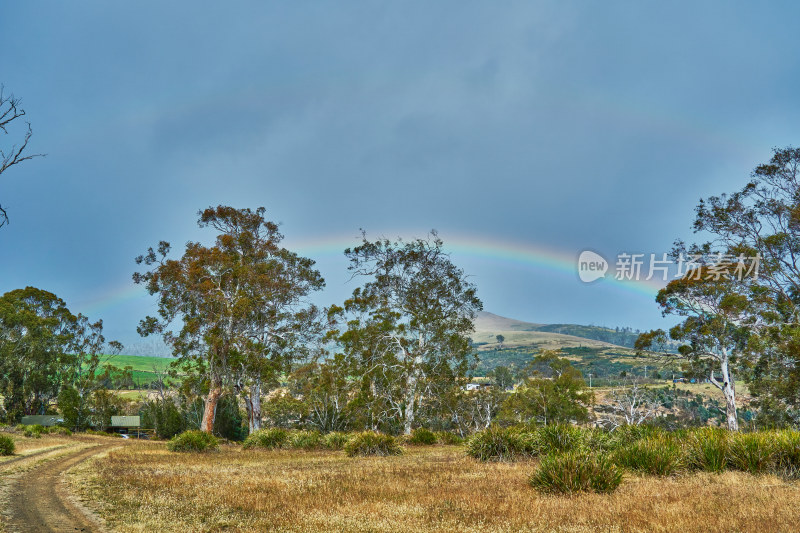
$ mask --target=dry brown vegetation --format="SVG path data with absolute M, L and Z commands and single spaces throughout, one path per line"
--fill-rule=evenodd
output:
M 509 532 L 514 531 L 679 531 L 683 533 L 725 531 L 797 531 L 800 514 L 800 492 L 797 485 L 771 476 L 756 477 L 743 473 L 697 474 L 665 479 L 627 475 L 620 489 L 612 495 L 543 496 L 526 484 L 535 463 L 480 463 L 465 456 L 463 448 L 446 446 L 407 448 L 404 456 L 392 457 L 347 458 L 343 452 L 249 451 L 226 445 L 219 452 L 206 454 L 175 454 L 156 444 L 135 444 L 73 470 L 73 485 L 83 499 L 92 501 L 114 531 L 409 531 Z

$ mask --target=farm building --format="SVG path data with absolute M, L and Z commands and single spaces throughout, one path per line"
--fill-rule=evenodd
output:
M 55 426 L 60 423 L 64 423 L 63 417 L 56 415 L 30 415 L 28 416 L 23 416 L 20 422 L 24 425 L 39 425 L 47 427 Z

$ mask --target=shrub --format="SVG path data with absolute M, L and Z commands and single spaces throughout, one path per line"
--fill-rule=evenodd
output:
M 312 430 L 303 430 L 290 433 L 288 440 L 288 445 L 293 448 L 304 449 L 315 449 L 323 446 L 323 437 L 318 431 Z
M 349 440 L 350 436 L 346 433 L 340 432 L 332 432 L 323 436 L 323 443 L 324 447 L 335 450 L 339 450 L 343 449 L 346 444 Z
M 243 446 L 244 449 L 256 448 L 271 449 L 284 447 L 287 443 L 289 438 L 289 432 L 281 428 L 269 428 L 256 431 L 249 435 L 245 440 Z
M 407 443 L 411 445 L 433 445 L 438 442 L 437 435 L 433 432 L 425 428 L 416 428 L 406 440 Z
M 690 466 L 696 469 L 705 471 L 718 473 L 724 471 L 728 465 L 730 445 L 728 431 L 718 428 L 705 428 L 692 432 L 687 439 L 688 451 L 688 458 Z
M 609 444 L 610 449 L 616 449 L 621 448 L 638 441 L 646 438 L 663 435 L 664 431 L 656 427 L 648 425 L 630 425 L 626 424 L 616 428 L 610 433 Z
M 15 442 L 10 436 L 6 435 L 0 435 L 0 456 L 4 456 L 13 455 L 15 450 Z
M 586 441 L 584 433 L 580 428 L 561 424 L 553 424 L 541 427 L 538 431 L 538 437 L 541 453 L 546 454 L 560 453 L 574 451 L 578 450 L 583 448 Z
M 188 430 L 176 436 L 167 443 L 167 447 L 169 451 L 178 452 L 202 452 L 208 450 L 215 450 L 218 446 L 218 439 L 211 434 L 198 430 Z
M 477 433 L 470 438 L 467 444 L 467 454 L 475 458 L 484 461 L 509 461 L 536 456 L 539 452 L 539 446 L 535 434 L 516 428 L 501 428 L 494 425 L 485 430 Z
M 540 492 L 562 494 L 591 491 L 601 493 L 611 493 L 621 484 L 623 473 L 606 455 L 588 455 L 577 452 L 571 452 L 562 455 L 545 457 L 529 480 L 530 485 Z
M 445 431 L 441 431 L 436 433 L 437 440 L 441 443 L 447 445 L 459 445 L 464 443 L 464 439 L 458 435 L 450 432 Z
M 792 478 L 796 478 L 800 477 L 800 432 L 794 431 L 782 431 L 777 434 L 774 444 L 775 448 L 775 455 L 774 460 L 777 473 L 786 477 Z
M 396 439 L 392 436 L 371 431 L 366 431 L 354 435 L 345 445 L 344 449 L 348 456 L 368 456 L 375 455 L 379 456 L 398 455 L 402 454 L 402 449 Z
M 73 433 L 70 429 L 62 426 L 58 426 L 51 428 L 50 432 L 51 434 L 55 434 L 67 436 L 71 436 Z
M 773 435 L 765 433 L 741 433 L 730 436 L 729 462 L 732 468 L 756 474 L 766 472 L 773 468 L 776 453 L 776 447 Z
M 669 476 L 682 469 L 685 465 L 684 452 L 679 442 L 672 438 L 661 436 L 654 436 L 637 441 L 617 450 L 613 455 L 615 462 L 619 465 L 641 473 L 662 476 Z
M 17 424 L 14 429 L 18 432 L 24 432 L 26 429 L 28 427 L 22 424 Z

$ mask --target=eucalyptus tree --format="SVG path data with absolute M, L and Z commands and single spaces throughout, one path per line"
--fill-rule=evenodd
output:
M 346 329 L 338 338 L 348 357 L 355 359 L 362 380 L 360 400 L 367 406 L 371 425 L 396 422 L 405 433 L 410 433 L 415 424 L 420 405 L 433 396 L 456 386 L 476 359 L 469 339 L 476 313 L 483 308 L 474 286 L 468 280 L 463 271 L 453 264 L 436 232 L 431 232 L 427 238 L 407 242 L 384 239 L 370 242 L 362 231 L 362 244 L 345 252 L 352 277 L 366 280 L 363 286 L 356 288 L 342 308 L 331 309 L 333 314 L 343 314 L 347 319 Z
M 147 316 L 140 324 L 139 330 L 142 335 L 161 334 L 185 370 L 203 377 L 208 391 L 205 396 L 201 430 L 212 432 L 217 403 L 226 389 L 233 389 L 244 397 L 251 430 L 260 426 L 260 402 L 263 384 L 285 370 L 295 354 L 304 350 L 313 319 L 319 312 L 305 300 L 308 294 L 323 287 L 324 282 L 313 262 L 281 247 L 282 236 L 276 223 L 264 219 L 264 207 L 254 210 L 219 206 L 199 212 L 198 226 L 213 228 L 217 233 L 213 247 L 189 241 L 181 259 L 168 259 L 170 244 L 164 241 L 135 260 L 152 268 L 146 272 L 134 274 L 134 282 L 145 285 L 151 295 L 158 295 L 158 317 Z
M 86 316 L 71 313 L 63 300 L 52 293 L 32 287 L 9 291 L 0 298 L 0 387 L 7 419 L 16 422 L 22 415 L 44 414 L 58 397 L 58 406 L 73 425 L 84 427 L 97 391 L 106 388 L 108 375 L 117 370 L 110 363 L 111 358 L 122 348 L 115 340 L 107 344 L 102 332 L 102 321 L 90 322 Z
M 717 273 L 712 273 L 712 266 L 700 266 L 687 272 L 683 277 L 672 281 L 658 293 L 656 299 L 664 314 L 672 314 L 684 317 L 682 322 L 670 329 L 669 334 L 660 329 L 641 334 L 634 345 L 638 350 L 661 356 L 685 358 L 694 372 L 704 373 L 711 383 L 721 391 L 725 399 L 727 424 L 729 430 L 738 431 L 735 365 L 739 359 L 746 356 L 752 331 L 760 326 L 758 308 L 769 307 L 771 301 L 745 281 L 727 274 L 718 274 L 720 267 L 719 263 L 713 267 Z M 681 343 L 676 354 L 669 350 L 669 339 Z

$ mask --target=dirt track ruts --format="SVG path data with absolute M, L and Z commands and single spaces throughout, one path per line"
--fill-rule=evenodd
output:
M 12 532 L 71 532 L 78 531 L 91 532 L 102 531 L 101 524 L 88 515 L 72 502 L 61 477 L 64 472 L 81 462 L 120 444 L 100 444 L 76 450 L 46 462 L 20 475 L 10 487 L 7 510 L 8 516 L 7 529 Z

